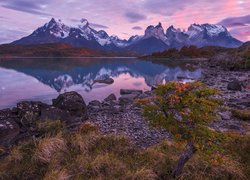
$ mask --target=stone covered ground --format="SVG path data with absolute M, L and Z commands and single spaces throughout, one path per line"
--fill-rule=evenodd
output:
M 245 119 L 243 120 L 233 115 L 232 110 L 244 110 L 250 112 L 250 71 L 231 71 L 225 70 L 218 66 L 214 67 L 206 63 L 202 70 L 203 74 L 200 80 L 208 86 L 219 90 L 219 94 L 216 98 L 220 99 L 224 102 L 225 108 L 221 109 L 218 113 L 221 117 L 221 121 L 219 121 L 215 124 L 213 126 L 221 131 L 234 130 L 241 132 L 243 134 L 250 133 L 250 119 Z

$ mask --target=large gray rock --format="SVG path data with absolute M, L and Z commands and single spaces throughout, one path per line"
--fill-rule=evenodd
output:
M 117 99 L 115 95 L 114 94 L 110 94 L 107 98 L 104 99 L 104 101 L 108 102 L 112 101 L 116 101 Z
M 122 95 L 119 99 L 119 103 L 121 104 L 125 104 L 132 103 L 134 100 L 135 99 L 140 95 L 136 94 L 124 94 L 126 95 Z
M 41 102 L 34 102 L 26 101 L 22 101 L 17 104 L 17 111 L 19 116 L 23 116 L 25 113 L 29 112 L 39 116 L 41 112 L 41 110 L 48 107 L 50 105 L 45 104 Z
M 98 80 L 94 80 L 94 83 L 98 83 L 107 84 L 113 84 L 114 82 L 115 81 L 111 78 L 107 78 L 107 79 Z
M 19 121 L 22 125 L 22 127 L 29 131 L 35 128 L 36 124 L 36 122 L 40 117 L 42 109 L 49 107 L 50 106 L 41 102 L 34 102 L 22 101 L 24 102 L 19 102 L 17 105 L 16 111 L 19 119 Z
M 236 80 L 233 81 L 228 83 L 227 88 L 228 90 L 237 91 L 241 91 L 242 89 L 242 85 L 240 81 Z
M 114 80 L 107 74 L 105 74 L 99 77 L 94 80 L 94 83 L 97 83 L 110 84 L 114 83 Z
M 53 106 L 54 106 L 62 110 L 67 111 L 69 112 L 71 116 L 75 116 L 80 117 L 84 120 L 88 119 L 87 107 L 81 95 L 76 92 L 72 91 L 73 92 L 67 92 L 58 96 L 57 98 L 52 100 L 53 102 Z
M 42 110 L 41 113 L 40 120 L 59 120 L 64 121 L 64 122 L 69 120 L 71 117 L 70 113 L 67 111 L 65 111 L 55 107 L 49 107 L 47 108 Z
M 0 145 L 7 146 L 8 146 L 13 143 L 14 140 L 15 142 L 15 138 L 19 135 L 20 131 L 20 128 L 18 124 L 13 120 L 9 118 L 7 118 L 3 120 L 0 120 Z
M 142 90 L 130 89 L 121 89 L 120 92 L 121 95 L 132 94 L 141 94 L 144 92 Z

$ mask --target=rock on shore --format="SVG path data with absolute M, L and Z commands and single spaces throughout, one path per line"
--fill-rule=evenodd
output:
M 117 100 L 114 94 L 109 95 L 102 103 L 97 100 L 90 102 L 87 107 L 81 95 L 75 92 L 68 92 L 60 95 L 55 99 L 53 99 L 52 105 L 48 105 L 41 102 L 28 102 L 26 101 L 18 103 L 16 108 L 10 109 L 0 110 L 0 146 L 8 147 L 13 144 L 20 141 L 33 136 L 39 136 L 39 132 L 37 132 L 36 121 L 40 120 L 44 121 L 47 120 L 51 121 L 56 120 L 60 120 L 65 123 L 68 130 L 70 132 L 76 131 L 83 122 L 89 121 L 97 125 L 103 133 L 111 133 L 127 135 L 138 147 L 147 147 L 158 142 L 164 138 L 168 138 L 169 134 L 165 131 L 151 128 L 145 119 L 143 118 L 141 109 L 132 101 L 136 98 L 145 97 L 151 95 L 148 92 L 144 93 L 138 90 L 126 90 L 126 94 Z
M 250 71 L 233 71 L 225 70 L 219 66 L 214 66 L 210 67 L 207 63 L 203 67 L 203 75 L 200 80 L 207 85 L 212 88 L 219 89 L 219 94 L 216 98 L 223 100 L 225 106 L 231 109 L 222 109 L 217 113 L 221 116 L 221 121 L 216 121 L 218 122 L 212 124 L 212 127 L 221 131 L 235 130 L 243 134 L 249 133 L 250 127 L 250 121 L 244 121 L 233 115 L 231 111 L 235 109 L 242 110 L 250 111 L 250 89 L 246 87 L 250 85 Z

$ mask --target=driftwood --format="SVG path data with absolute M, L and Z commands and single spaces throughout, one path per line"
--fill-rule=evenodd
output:
M 184 167 L 186 163 L 194 154 L 197 150 L 194 145 L 193 142 L 189 141 L 186 147 L 186 150 L 182 153 L 174 170 L 172 175 L 174 176 L 172 177 L 176 177 L 175 178 L 180 176 Z

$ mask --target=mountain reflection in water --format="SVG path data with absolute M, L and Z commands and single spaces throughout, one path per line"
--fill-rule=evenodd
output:
M 57 58 L 53 59 L 41 58 L 34 58 L 30 59 L 0 59 L 0 108 L 10 107 L 15 105 L 19 101 L 23 100 L 42 101 L 46 103 L 51 103 L 51 99 L 66 91 L 77 91 L 83 96 L 86 102 L 93 100 L 102 100 L 110 94 L 113 93 L 119 98 L 119 92 L 121 88 L 133 89 L 150 90 L 152 86 L 181 78 L 192 79 L 196 79 L 200 77 L 201 73 L 201 69 L 190 69 L 186 68 L 186 64 L 182 62 L 178 62 L 170 61 L 162 63 L 158 63 L 136 59 L 112 58 L 81 58 L 77 59 Z M 94 79 L 99 79 L 104 76 L 108 76 L 114 79 L 114 83 L 110 85 L 94 83 Z

